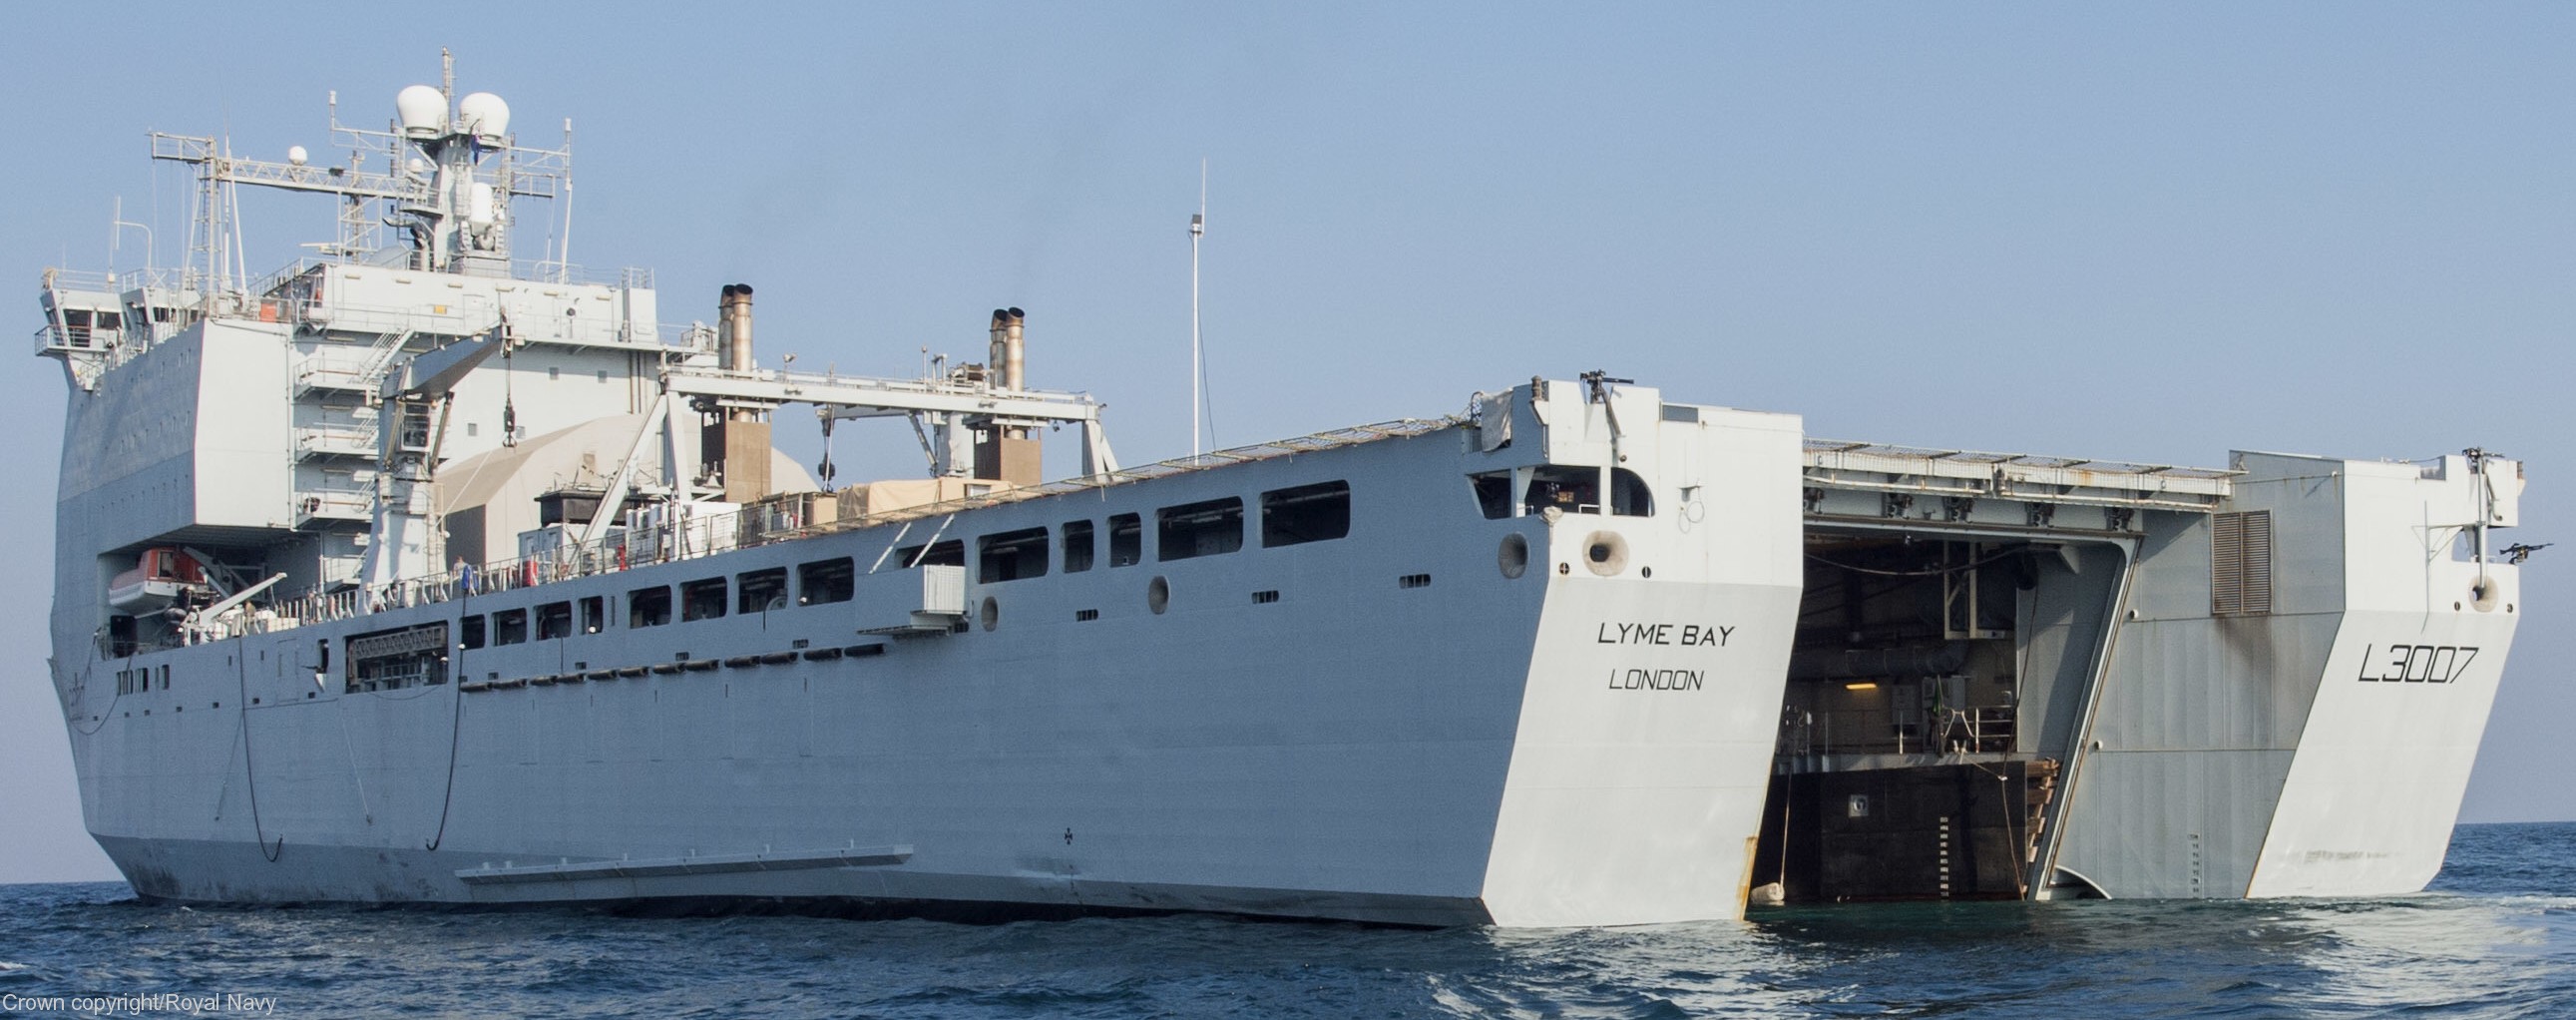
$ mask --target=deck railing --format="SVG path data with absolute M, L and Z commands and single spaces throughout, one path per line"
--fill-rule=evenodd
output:
M 589 543 L 575 543 L 532 555 L 457 566 L 438 574 L 381 585 L 315 590 L 287 597 L 205 629 L 207 638 L 228 637 L 237 632 L 266 633 L 393 610 L 517 590 L 846 531 L 895 526 L 886 550 L 913 537 L 927 543 L 933 531 L 909 528 L 912 523 L 978 509 L 1384 439 L 1421 434 L 1461 424 L 1461 418 L 1404 420 L 1337 430 L 1300 438 L 1159 462 L 1098 477 L 1086 477 L 996 491 L 847 518 L 815 512 L 818 505 L 832 502 L 831 493 L 754 504 L 732 512 L 681 518 L 665 524 L 628 529 Z M 889 558 L 862 572 L 902 566 Z

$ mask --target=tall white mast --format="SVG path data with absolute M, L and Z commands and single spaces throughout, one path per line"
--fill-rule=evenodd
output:
M 1202 159 L 1202 187 L 1199 211 L 1193 215 L 1189 228 L 1192 265 L 1192 358 L 1191 371 L 1192 393 L 1192 438 L 1194 459 L 1203 452 L 1201 436 L 1202 388 L 1203 375 L 1200 306 L 1200 244 L 1204 231 L 1207 184 L 1207 160 Z
M 561 192 L 563 196 L 561 223 L 561 243 L 558 252 L 557 283 L 569 282 L 569 246 L 572 223 L 572 180 L 570 167 L 572 146 L 572 120 L 568 117 L 563 120 L 563 147 Z

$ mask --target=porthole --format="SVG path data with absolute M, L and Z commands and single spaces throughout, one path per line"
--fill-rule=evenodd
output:
M 1157 576 L 1148 584 L 1147 601 L 1151 611 L 1159 615 L 1165 613 L 1169 600 L 1169 586 L 1165 577 Z
M 979 616 L 982 629 L 988 632 L 993 631 L 998 625 L 998 606 L 994 597 L 986 596 L 981 603 Z
M 1498 566 L 1503 576 L 1508 579 L 1517 579 L 1525 574 L 1529 558 L 1528 544 L 1524 536 L 1517 533 L 1505 535 L 1498 548 Z

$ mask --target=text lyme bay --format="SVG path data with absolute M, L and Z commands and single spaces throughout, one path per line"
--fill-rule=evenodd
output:
M 1603 622 L 1597 627 L 1595 643 L 1604 645 L 1725 648 L 1735 627 L 1692 624 Z M 1611 667 L 1606 687 L 1613 690 L 1658 691 L 1696 691 L 1704 688 L 1706 675 L 1705 669 L 1635 668 Z

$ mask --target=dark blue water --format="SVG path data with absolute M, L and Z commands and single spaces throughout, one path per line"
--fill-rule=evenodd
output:
M 28 997 L 175 993 L 220 1003 L 226 994 L 274 997 L 277 1016 L 788 1017 L 1932 1017 L 2576 1017 L 2576 824 L 2462 826 L 2431 893 L 2372 901 L 1909 905 L 1761 911 L 1750 921 L 1607 930 L 1395 930 L 1189 917 L 972 925 L 786 918 L 642 919 L 573 912 L 487 913 L 326 908 L 197 910 L 138 904 L 121 884 L 0 886 L 0 1005 L 23 1015 L 100 1015 L 26 1009 Z

